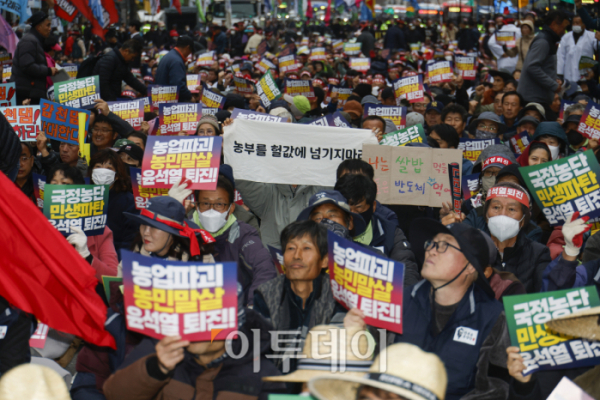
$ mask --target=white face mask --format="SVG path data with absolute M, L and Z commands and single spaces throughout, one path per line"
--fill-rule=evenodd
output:
M 445 56 L 445 58 L 447 61 L 451 61 L 453 60 L 453 56 Z
M 554 160 L 558 159 L 560 147 L 558 146 L 556 146 L 548 145 L 549 148 L 551 153 L 552 159 L 553 160 Z
M 577 25 L 576 27 L 575 24 L 572 28 L 573 32 L 579 34 L 582 32 L 582 26 Z
M 110 185 L 114 184 L 116 172 L 106 168 L 95 168 L 92 173 L 92 179 L 95 184 L 100 185 Z
M 488 227 L 492 235 L 502 242 L 508 239 L 515 237 L 518 233 L 520 228 L 519 226 L 520 220 L 516 220 L 510 217 L 504 215 L 500 215 L 489 218 L 488 223 Z
M 227 216 L 229 209 L 225 212 L 221 213 L 213 209 L 211 209 L 204 212 L 198 212 L 199 220 L 203 228 L 209 232 L 214 233 L 218 231 L 226 224 L 227 220 Z
M 494 33 L 496 29 L 493 27 L 491 27 L 488 29 L 489 33 Z

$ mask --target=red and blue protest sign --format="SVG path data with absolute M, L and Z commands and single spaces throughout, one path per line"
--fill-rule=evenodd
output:
M 406 107 L 392 106 L 388 106 L 377 104 L 364 104 L 364 113 L 363 117 L 373 116 L 373 115 L 382 117 L 382 118 L 391 120 L 393 122 L 397 129 L 403 129 L 406 125 L 406 115 L 407 111 Z
M 328 126 L 332 127 L 336 127 L 351 128 L 351 124 L 347 121 L 339 111 L 337 111 L 332 114 L 328 114 L 309 123 L 306 125 Z
M 41 129 L 48 138 L 76 145 L 80 144 L 79 135 L 87 135 L 90 112 L 41 99 L 40 103 L 41 115 Z
M 197 262 L 186 262 L 147 257 L 127 251 L 122 251 L 123 278 L 125 310 L 128 329 L 158 339 L 170 336 L 179 336 L 184 340 L 195 342 L 201 341 L 224 340 L 229 334 L 237 329 L 237 262 L 229 262 L 209 264 Z
M 328 230 L 328 265 L 331 282 L 331 287 L 334 299 L 348 309 L 359 308 L 365 315 L 365 323 L 372 326 L 389 330 L 398 333 L 402 334 L 402 316 L 404 264 L 379 255 L 359 244 L 340 237 Z
M 250 110 L 234 108 L 231 114 L 230 118 L 235 120 L 236 119 L 241 119 L 257 121 L 268 122 L 288 122 L 288 117 L 283 117 L 262 113 Z
M 516 154 L 521 155 L 530 144 L 530 139 L 529 135 L 527 131 L 524 131 L 510 138 L 509 140 L 512 151 Z

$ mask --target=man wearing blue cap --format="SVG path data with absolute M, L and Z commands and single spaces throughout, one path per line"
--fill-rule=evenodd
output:
M 439 101 L 434 100 L 428 104 L 425 113 L 425 124 L 424 128 L 426 132 L 429 132 L 429 129 L 434 126 L 442 123 L 442 118 L 441 118 L 443 107 L 444 109 L 444 104 Z

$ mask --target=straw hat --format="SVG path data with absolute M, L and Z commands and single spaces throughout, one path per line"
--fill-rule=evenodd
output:
M 547 322 L 548 328 L 559 333 L 571 336 L 583 338 L 589 340 L 600 340 L 600 328 L 599 324 L 600 312 L 600 306 L 584 310 L 568 315 L 559 317 Z
M 58 373 L 47 367 L 34 364 L 23 364 L 10 370 L 4 375 L 0 381 L 0 399 L 5 400 L 71 400 L 70 396 L 64 380 Z
M 374 387 L 393 393 L 410 400 L 430 400 L 435 399 L 444 400 L 447 386 L 447 375 L 444 365 L 437 355 L 425 352 L 415 345 L 404 343 L 400 343 L 387 347 L 386 351 L 387 370 L 380 372 L 380 355 L 376 357 L 368 373 L 360 377 L 345 375 L 334 375 L 318 377 L 309 381 L 308 386 L 311 394 L 321 400 L 344 400 L 356 398 L 358 388 L 363 385 Z
M 308 332 L 303 349 L 304 358 L 299 358 L 297 370 L 287 375 L 268 377 L 263 378 L 264 381 L 297 382 L 307 382 L 314 377 L 326 375 L 331 372 L 331 376 L 347 376 L 360 377 L 369 371 L 372 361 L 372 353 L 366 358 L 364 357 L 370 350 L 370 345 L 366 332 L 357 327 L 344 329 L 334 325 L 319 325 L 314 327 Z M 373 349 L 375 344 L 371 343 Z

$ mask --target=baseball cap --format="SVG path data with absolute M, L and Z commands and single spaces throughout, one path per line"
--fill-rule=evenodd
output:
M 326 190 L 317 193 L 310 198 L 307 207 L 301 212 L 297 218 L 297 221 L 308 220 L 310 219 L 310 215 L 315 207 L 324 204 L 333 204 L 335 205 L 353 217 L 354 229 L 354 236 L 359 235 L 365 231 L 367 226 L 363 218 L 358 214 L 351 211 L 346 199 L 339 191 L 331 190 Z
M 444 105 L 442 102 L 433 100 L 429 103 L 428 103 L 425 114 L 432 110 L 436 111 L 441 114 L 444 107 Z

